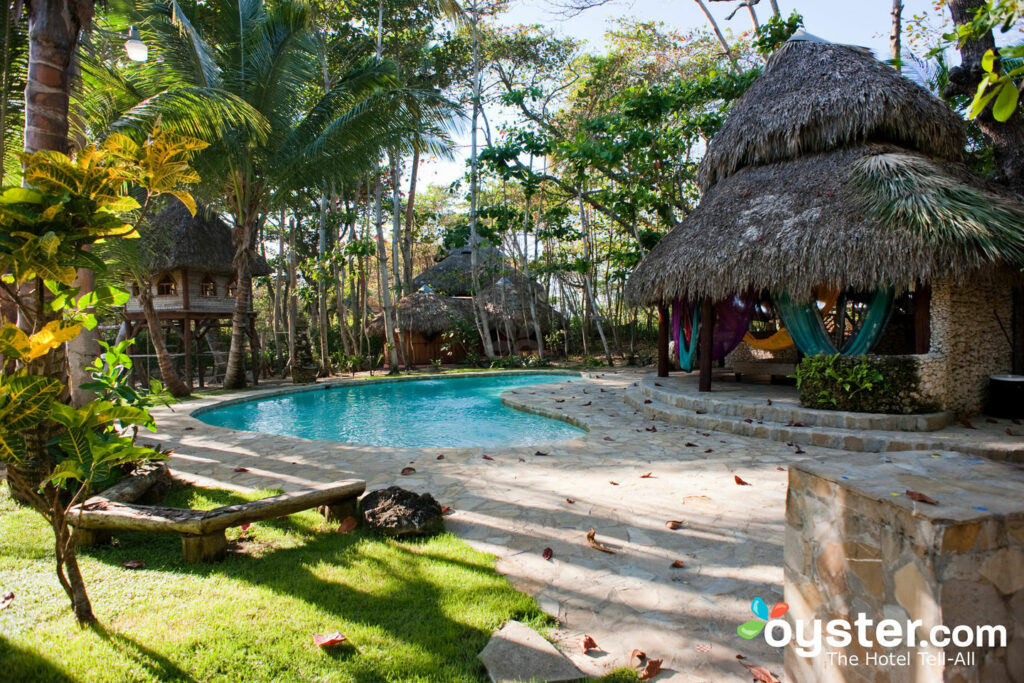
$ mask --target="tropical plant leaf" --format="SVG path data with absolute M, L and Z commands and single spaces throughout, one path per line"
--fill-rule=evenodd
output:
M 2 384 L 2 394 L 6 399 L 6 404 L 0 414 L 5 430 L 20 431 L 32 428 L 49 416 L 52 403 L 59 395 L 63 387 L 57 379 L 35 375 L 27 375 L 8 379 Z

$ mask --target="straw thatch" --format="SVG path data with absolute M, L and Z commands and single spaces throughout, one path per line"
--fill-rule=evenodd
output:
M 734 105 L 724 124 L 709 145 L 696 177 L 703 191 L 746 166 L 770 163 L 873 141 L 892 143 L 942 159 L 957 161 L 962 158 L 964 143 L 963 123 L 941 100 L 871 56 L 865 49 L 808 40 L 790 40 L 772 55 L 760 76 Z
M 403 331 L 416 333 L 428 338 L 450 329 L 460 320 L 472 324 L 472 308 L 468 309 L 452 297 L 446 297 L 433 293 L 418 292 L 401 298 L 397 304 L 399 326 Z M 384 317 L 381 313 L 367 324 L 367 331 L 370 336 L 385 337 Z
M 514 337 L 528 337 L 534 334 L 533 320 L 530 309 L 530 294 L 526 284 L 526 278 L 520 276 L 514 280 L 508 276 L 481 291 L 481 295 L 489 315 L 500 334 L 505 334 L 508 327 Z M 558 314 L 546 301 L 541 293 L 542 287 L 534 283 L 534 310 L 543 335 L 547 333 L 556 323 Z
M 437 293 L 452 296 L 467 296 L 471 294 L 473 285 L 471 251 L 468 245 L 460 248 L 452 249 L 443 260 L 414 278 L 412 284 L 415 290 L 427 285 Z M 497 273 L 503 269 L 505 258 L 501 251 L 491 246 L 481 245 L 478 250 L 481 284 L 486 285 L 493 281 Z
M 750 289 L 789 293 L 793 298 L 810 299 L 815 285 L 871 290 L 889 286 L 903 288 L 941 276 L 963 277 L 982 265 L 1024 262 L 1024 205 L 987 185 L 959 163 L 963 142 L 962 123 L 942 102 L 858 48 L 795 40 L 778 51 L 747 93 L 735 104 L 720 133 L 713 140 L 698 172 L 706 191 L 699 206 L 649 252 L 627 282 L 627 298 L 637 304 L 665 303 L 677 297 L 723 297 Z
M 231 237 L 230 227 L 214 212 L 201 206 L 194 217 L 178 199 L 170 199 L 168 206 L 151 219 L 151 228 L 145 238 L 148 243 L 147 266 L 153 273 L 187 268 L 191 270 L 220 275 L 235 275 L 233 261 L 235 250 Z M 253 263 L 252 271 L 254 276 L 270 274 L 271 270 L 265 259 L 256 253 Z

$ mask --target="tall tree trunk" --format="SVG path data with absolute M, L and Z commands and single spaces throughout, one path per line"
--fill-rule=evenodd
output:
M 390 373 L 399 372 L 400 366 L 395 338 L 394 319 L 391 301 L 390 282 L 387 261 L 387 249 L 383 233 L 382 183 L 378 180 L 375 184 L 374 197 L 374 219 L 376 230 L 378 273 L 385 329 L 386 340 L 388 347 Z
M 326 260 L 327 242 L 327 219 L 328 201 L 326 193 L 321 195 L 320 204 L 320 214 L 318 248 L 318 254 L 320 263 L 317 282 L 318 296 L 318 312 L 320 352 L 321 357 L 320 370 L 321 374 L 326 376 L 331 374 L 331 365 L 328 344 L 328 314 L 326 273 L 321 271 Z
M 993 143 L 994 153 L 994 179 L 1004 184 L 1017 193 L 1024 195 L 1024 121 L 1018 109 L 1006 122 L 997 122 L 992 115 L 990 104 L 975 121 Z M 985 52 L 990 49 L 995 50 L 995 42 L 992 33 L 988 32 L 977 40 L 968 40 L 960 47 L 961 65 L 949 70 L 949 83 L 942 95 L 948 97 L 959 95 L 973 96 L 985 73 L 981 65 Z M 947 0 L 954 23 L 958 26 L 970 23 L 974 12 L 985 4 L 985 0 Z
M 293 217 L 290 223 L 289 235 L 288 268 L 288 274 L 286 298 L 287 314 L 288 348 L 288 361 L 287 365 L 290 369 L 295 363 L 298 326 L 297 274 L 297 258 L 296 247 L 297 219 Z
M 395 280 L 396 297 L 400 297 L 404 292 L 400 285 L 402 272 L 399 255 L 399 249 L 402 241 L 401 232 L 400 166 L 400 157 L 390 150 L 388 154 L 391 172 L 392 196 L 392 263 L 393 273 Z M 406 335 L 402 333 L 402 329 L 397 302 L 395 303 L 394 314 L 395 325 L 398 330 L 397 350 L 400 362 L 407 371 L 412 369 L 405 343 Z
M 140 288 L 139 300 L 144 312 L 151 341 L 157 361 L 162 381 L 170 393 L 177 398 L 187 397 L 192 393 L 181 378 L 167 349 L 162 328 L 152 300 L 151 282 L 138 283 Z
M 279 248 L 279 258 L 275 273 L 274 302 L 272 321 L 272 326 L 275 340 L 276 364 L 279 370 L 282 366 L 282 354 L 281 343 L 283 334 L 281 322 L 284 315 L 284 303 L 282 297 L 282 288 L 284 276 L 281 261 L 284 257 L 284 242 L 285 220 L 283 209 L 281 212 L 278 236 Z
M 408 294 L 412 293 L 412 284 L 414 267 L 413 260 L 413 235 L 415 227 L 415 203 L 418 173 L 418 168 L 420 161 L 420 151 L 418 145 L 414 147 L 410 171 L 410 177 L 409 190 L 407 198 L 406 213 L 402 239 L 402 244 L 404 275 L 403 291 Z
M 470 231 L 471 265 L 473 285 L 472 297 L 481 329 L 480 331 L 486 357 L 490 360 L 494 360 L 495 356 L 486 306 L 481 293 L 479 272 L 480 268 L 479 241 L 477 226 L 479 193 L 478 150 L 478 129 L 480 113 L 481 77 L 478 26 L 479 17 L 477 0 L 473 0 L 471 21 L 472 35 L 473 87 L 473 100 L 471 138 L 470 210 Z
M 25 93 L 25 121 L 24 150 L 30 153 L 41 150 L 68 151 L 68 119 L 71 84 L 70 68 L 81 29 L 92 20 L 92 2 L 71 3 L 66 0 L 34 0 L 26 4 L 28 14 L 29 58 L 28 76 Z
M 901 46 L 902 18 L 903 4 L 902 0 L 893 0 L 891 15 L 892 21 L 890 34 L 889 38 L 890 42 L 890 50 L 892 59 L 895 60 L 897 70 L 901 72 Z

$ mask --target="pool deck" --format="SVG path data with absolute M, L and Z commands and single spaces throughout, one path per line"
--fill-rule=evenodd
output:
M 782 653 L 758 639 L 747 641 L 736 635 L 736 627 L 750 618 L 750 601 L 759 595 L 769 604 L 782 600 L 784 520 L 788 465 L 808 459 L 869 458 L 875 456 L 709 431 L 651 418 L 625 401 L 651 373 L 622 370 L 593 374 L 580 381 L 513 389 L 502 395 L 506 403 L 533 412 L 561 417 L 589 430 L 581 439 L 539 447 L 407 449 L 363 446 L 243 432 L 210 426 L 189 415 L 195 410 L 238 398 L 237 394 L 208 397 L 153 412 L 161 429 L 150 440 L 175 449 L 171 467 L 176 474 L 200 484 L 239 489 L 299 488 L 312 483 L 353 477 L 366 479 L 368 490 L 394 485 L 431 494 L 454 511 L 446 520 L 447 528 L 477 548 L 495 554 L 498 570 L 560 620 L 556 643 L 586 673 L 596 675 L 627 665 L 634 647 L 663 660 L 666 670 L 657 681 L 750 681 L 742 661 L 782 673 Z M 581 655 L 577 642 L 584 633 L 592 636 L 603 651 Z M 599 542 L 615 551 L 612 555 L 588 546 L 585 536 L 594 527 Z M 541 558 L 545 547 L 554 551 L 550 562 Z M 676 531 L 666 527 L 670 519 L 682 522 Z M 410 465 L 417 471 L 404 477 L 399 472 Z

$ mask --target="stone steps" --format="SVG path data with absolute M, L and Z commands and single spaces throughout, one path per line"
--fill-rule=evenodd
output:
M 805 446 L 813 446 L 857 452 L 928 451 L 957 451 L 994 460 L 1024 462 L 1024 439 L 1008 440 L 973 438 L 960 438 L 953 434 L 891 430 L 850 429 L 806 424 L 801 427 L 763 418 L 741 417 L 708 412 L 699 413 L 692 409 L 679 407 L 651 397 L 639 387 L 631 387 L 624 396 L 625 403 L 639 410 L 647 417 L 710 432 L 714 431 Z
M 938 412 L 915 415 L 893 415 L 809 409 L 789 401 L 771 401 L 753 398 L 723 397 L 719 394 L 694 395 L 670 390 L 659 386 L 656 380 L 646 378 L 639 383 L 639 391 L 646 397 L 678 408 L 706 414 L 781 423 L 798 422 L 804 425 L 852 430 L 869 430 L 923 432 L 940 430 L 954 423 L 954 415 L 950 412 Z

